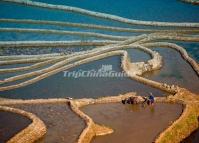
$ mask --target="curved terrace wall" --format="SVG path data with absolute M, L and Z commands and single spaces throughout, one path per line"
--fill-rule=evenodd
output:
M 20 142 L 27 143 L 32 143 L 41 138 L 46 132 L 46 127 L 44 123 L 38 117 L 33 114 L 19 109 L 7 107 L 5 106 L 0 106 L 0 110 L 8 112 L 12 112 L 26 117 L 33 121 L 32 122 L 28 127 L 27 127 L 18 133 L 7 142 L 10 143 L 22 143 Z

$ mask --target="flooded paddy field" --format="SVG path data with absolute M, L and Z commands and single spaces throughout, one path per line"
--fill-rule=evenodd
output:
M 114 131 L 114 133 L 109 135 L 94 138 L 92 143 L 103 143 L 107 142 L 122 143 L 120 142 L 127 143 L 149 143 L 153 142 L 156 137 L 166 128 L 181 115 L 182 111 L 182 105 L 172 104 L 156 103 L 153 108 L 148 106 L 145 108 L 138 105 L 124 105 L 120 103 L 111 103 L 109 104 L 98 104 L 90 105 L 86 106 L 81 109 L 83 111 L 91 117 L 96 123 L 111 127 Z
M 5 0 L 0 2 L 0 56 L 27 55 L 29 61 L 34 53 L 39 55 L 46 54 L 60 53 L 67 55 L 82 51 L 90 50 L 102 46 L 79 46 L 75 47 L 71 46 L 65 47 L 55 45 L 57 41 L 66 41 L 70 42 L 76 40 L 82 42 L 90 42 L 98 40 L 112 40 L 120 44 L 136 36 L 147 36 L 135 42 L 129 43 L 128 45 L 137 43 L 140 47 L 143 41 L 153 42 L 153 36 L 158 36 L 154 41 L 161 42 L 161 37 L 168 36 L 165 41 L 173 42 L 185 48 L 190 56 L 199 63 L 198 45 L 199 10 L 198 6 L 185 3 L 179 0 L 144 0 L 141 2 L 138 0 L 119 0 L 116 2 L 113 0 L 106 0 L 94 1 L 86 0 L 83 2 L 80 0 L 73 1 L 43 0 L 26 1 L 14 0 Z M 10 90 L 6 90 L 5 86 L 17 84 L 26 80 L 30 80 L 36 76 L 20 80 L 7 83 L 3 80 L 9 77 L 27 73 L 51 66 L 47 63 L 44 67 L 20 72 L 0 74 L 0 98 L 19 99 L 38 99 L 61 98 L 73 97 L 73 99 L 86 98 L 97 98 L 109 96 L 116 96 L 130 92 L 135 92 L 139 95 L 143 96 L 147 96 L 152 92 L 154 96 L 164 97 L 169 94 L 155 88 L 155 82 L 148 81 L 148 85 L 143 84 L 128 77 L 82 77 L 77 74 L 71 76 L 65 74 L 67 73 L 78 73 L 84 71 L 96 71 L 111 70 L 117 72 L 123 72 L 121 65 L 121 56 L 106 57 L 106 58 L 90 62 L 58 73 L 26 86 Z M 136 105 L 123 105 L 120 103 L 112 103 L 108 104 L 103 104 L 89 105 L 81 109 L 92 118 L 94 122 L 113 128 L 115 133 L 105 136 L 97 137 L 92 140 L 92 143 L 152 143 L 158 136 L 162 132 L 177 119 L 179 118 L 183 110 L 181 105 L 177 104 L 156 103 L 155 106 L 148 106 L 144 107 Z M 137 62 L 145 62 L 149 72 L 144 74 L 144 78 L 156 81 L 159 89 L 170 89 L 171 93 L 177 92 L 175 86 L 171 89 L 170 85 L 177 85 L 187 89 L 194 93 L 199 93 L 199 79 L 197 73 L 193 71 L 192 67 L 185 61 L 177 51 L 171 49 L 158 47 L 150 49 L 158 51 L 163 58 L 163 65 L 160 70 L 150 71 L 154 67 L 146 62 L 152 58 L 149 55 L 142 51 L 135 49 L 126 49 L 122 48 L 123 52 L 127 51 L 129 55 L 126 61 Z M 70 106 L 66 103 L 59 103 L 53 104 L 49 103 L 43 104 L 19 104 L 10 106 L 30 112 L 36 115 L 44 122 L 47 127 L 47 134 L 37 143 L 75 143 L 82 131 L 86 126 L 85 122 L 77 115 L 71 111 Z M 14 134 L 29 124 L 29 120 L 18 115 L 5 112 L 0 112 L 0 123 L 6 122 L 0 126 L 0 142 L 8 140 Z M 15 42 L 25 42 L 32 43 L 33 46 L 13 46 L 5 48 L 4 42 L 8 44 Z M 183 141 L 188 142 L 198 142 L 198 131 L 195 131 Z M 24 64 L 0 65 L 0 69 L 13 68 L 30 65 L 30 63 Z M 54 43 L 55 47 L 49 46 L 33 45 L 39 41 L 42 42 L 49 41 Z M 114 29 L 106 26 L 114 26 L 120 29 L 120 31 Z M 191 101 L 195 108 L 195 101 Z M 170 84 L 169 85 L 158 83 L 159 82 Z M 179 40 L 187 42 L 175 42 Z M 170 31 L 165 34 L 164 30 Z M 183 101 L 189 100 L 184 97 Z M 188 29 L 189 32 L 182 33 Z M 61 8 L 57 5 L 63 5 Z M 132 30 L 141 32 L 132 32 Z M 6 135 L 4 131 L 9 132 Z M 29 6 L 26 2 L 31 3 Z M 127 32 L 127 28 L 131 30 Z M 18 127 L 13 123 L 17 123 Z M 109 43 L 105 46 L 110 46 Z
M 160 53 L 161 56 L 163 56 L 163 65 L 161 69 L 153 72 L 151 72 L 144 74 L 144 77 L 148 78 L 152 80 L 170 84 L 178 85 L 181 87 L 187 88 L 189 90 L 195 93 L 199 93 L 199 78 L 195 71 L 192 68 L 181 56 L 176 50 L 168 48 L 151 48 L 154 50 Z
M 85 127 L 85 125 L 84 121 L 73 112 L 71 110 L 67 103 L 58 103 L 56 104 L 44 103 L 42 104 L 30 104 L 10 105 L 12 107 L 21 109 L 34 114 L 38 117 L 43 121 L 47 128 L 47 133 L 42 139 L 37 142 L 40 143 L 53 143 L 57 142 L 62 143 L 68 142 L 66 143 L 72 143 L 76 142 L 80 134 Z
M 50 98 L 63 98 L 67 97 L 78 98 L 83 98 L 88 97 L 95 98 L 103 96 L 117 96 L 117 95 L 129 92 L 136 92 L 140 95 L 147 96 L 150 91 L 156 96 L 163 96 L 167 94 L 159 90 L 143 84 L 133 80 L 128 77 L 70 77 L 64 76 L 64 72 L 60 73 L 52 76 L 42 80 L 34 84 L 24 87 L 12 90 L 0 92 L 0 96 L 7 98 L 27 99 Z M 102 68 L 103 65 L 111 65 L 112 70 L 116 72 L 122 72 L 121 65 L 121 58 L 118 56 L 114 56 L 82 65 L 69 70 L 70 72 L 77 71 L 90 71 L 92 70 L 97 71 Z M 134 49 L 137 55 L 135 58 L 131 57 L 139 62 L 142 58 L 139 54 L 143 55 L 143 52 Z M 143 57 L 146 59 L 148 58 Z M 133 50 L 130 51 L 133 52 Z
M 32 121 L 29 119 L 21 115 L 15 113 L 4 111 L 0 111 L 0 142 L 2 143 L 6 142 L 16 134 L 24 129 L 30 124 L 31 124 Z

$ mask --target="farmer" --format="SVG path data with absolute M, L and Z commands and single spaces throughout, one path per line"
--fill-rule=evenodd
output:
M 147 103 L 147 105 L 153 105 L 155 101 L 155 99 L 152 93 L 149 93 L 151 94 L 147 97 L 143 97 L 144 100 L 142 104 L 145 105 L 143 104 Z
M 155 99 L 152 93 L 150 92 L 149 98 L 148 96 L 149 101 L 148 105 L 153 105 L 155 101 Z

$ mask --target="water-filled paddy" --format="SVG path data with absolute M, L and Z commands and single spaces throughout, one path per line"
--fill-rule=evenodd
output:
M 156 96 L 162 96 L 165 94 L 159 90 L 142 84 L 131 79 L 127 77 L 89 77 L 82 77 L 78 78 L 70 77 L 64 77 L 64 73 L 62 72 L 60 73 L 42 80 L 38 82 L 28 86 L 22 88 L 6 91 L 0 92 L 2 97 L 11 98 L 21 98 L 25 99 L 38 98 L 48 98 L 67 97 L 80 98 L 91 97 L 96 98 L 102 96 L 116 96 L 120 94 L 133 91 L 138 93 L 140 95 L 146 96 L 150 91 Z M 112 65 L 112 70 L 119 72 L 123 72 L 120 65 L 120 60 L 121 60 L 119 56 L 115 56 L 113 57 L 107 58 L 79 66 L 70 70 L 71 71 L 76 71 L 83 70 L 87 71 L 92 70 L 99 70 L 104 65 Z M 144 54 L 141 52 L 137 51 L 138 54 Z M 139 61 L 142 58 L 138 58 Z M 135 59 L 137 58 L 132 58 Z
M 21 115 L 17 115 L 19 114 L 4 111 L 0 111 L 0 141 L 1 143 L 6 142 L 12 137 L 19 132 L 27 127 L 31 122 L 31 120 Z
M 155 137 L 166 128 L 174 121 L 179 117 L 182 112 L 182 106 L 175 104 L 168 104 L 158 103 L 153 107 L 146 106 L 145 108 L 138 105 L 124 105 L 120 103 L 114 103 L 110 104 L 98 104 L 85 106 L 81 110 L 88 114 L 96 123 L 108 126 L 114 129 L 114 133 L 109 135 L 94 138 L 92 143 L 103 143 L 108 142 L 121 143 L 150 143 L 154 141 Z
M 14 98 L 21 98 L 25 99 L 34 98 L 42 98 L 63 97 L 70 96 L 75 98 L 90 97 L 109 96 L 136 90 L 140 95 L 147 95 L 148 92 L 152 92 L 157 96 L 163 95 L 160 91 L 151 88 L 126 78 L 80 78 L 76 79 L 63 77 L 63 73 L 60 73 L 32 85 L 18 89 L 2 92 L 0 93 L 3 97 Z M 125 1 L 120 0 L 116 3 L 111 0 L 107 1 L 103 0 L 99 2 L 95 1 L 92 2 L 87 0 L 83 3 L 79 1 L 58 1 L 54 0 L 49 3 L 56 4 L 60 4 L 74 6 L 121 16 L 133 19 L 162 21 L 185 22 L 198 22 L 198 14 L 199 8 L 196 6 L 180 2 L 181 1 L 165 0 L 160 1 L 156 0 L 148 1 L 146 0 L 141 3 L 137 0 L 133 1 Z M 122 26 L 124 26 L 124 24 L 105 20 L 92 18 L 72 13 L 66 13 L 62 11 L 54 11 L 47 9 L 33 7 L 29 7 L 0 1 L 1 5 L 0 18 L 32 19 L 53 20 L 76 22 L 85 23 L 103 24 Z M 176 61 L 169 59 L 171 53 L 167 52 L 166 53 L 165 65 L 161 70 L 160 76 L 158 70 L 152 75 L 152 79 L 172 84 L 178 84 L 183 87 L 186 87 L 192 91 L 198 93 L 198 84 L 193 79 L 199 80 L 193 73 L 190 68 L 185 62 L 181 62 L 179 56 L 175 56 L 176 52 L 172 53 Z M 78 37 L 60 35 L 55 35 L 27 33 L 0 33 L 0 41 L 11 40 L 74 40 Z M 55 52 L 72 52 L 76 51 L 75 49 L 67 50 L 56 48 L 41 49 L 33 48 L 30 50 L 22 50 L 10 48 L 6 50 L 4 49 L 0 51 L 0 55 L 21 54 L 25 54 L 42 53 L 40 54 Z M 78 31 L 80 28 L 58 27 L 59 26 L 25 24 L 5 23 L 1 23 L 0 27 L 41 28 L 63 30 L 69 30 Z M 73 69 L 92 69 L 93 66 L 99 68 L 103 64 L 112 64 L 114 68 L 119 69 L 120 65 L 120 57 L 114 57 L 112 58 L 108 58 L 77 67 Z M 132 54 L 131 58 L 133 62 L 138 61 L 145 61 L 150 58 L 144 52 L 139 52 L 129 49 L 128 52 Z M 192 53 L 194 50 L 195 45 L 191 44 L 188 49 L 193 49 L 188 51 L 191 55 L 197 59 L 197 54 Z M 89 31 L 96 32 L 96 30 L 83 29 L 83 31 Z M 85 40 L 85 37 L 79 37 L 81 40 Z M 45 0 L 37 0 L 43 2 L 49 2 Z M 106 33 L 105 31 L 101 31 L 102 33 Z M 133 4 L 134 8 L 131 8 Z M 146 12 L 143 12 L 143 8 Z M 26 13 L 22 12 L 26 10 Z
M 119 0 L 116 2 L 113 0 L 109 0 L 93 1 L 87 0 L 82 3 L 82 0 L 72 1 L 62 1 L 54 0 L 50 1 L 44 0 L 37 0 L 39 1 L 53 4 L 57 4 L 73 6 L 106 13 L 113 14 L 132 19 L 143 20 L 161 21 L 178 22 L 199 22 L 198 18 L 199 16 L 198 12 L 199 10 L 198 6 L 187 4 L 177 0 L 153 0 L 149 1 L 147 0 L 143 0 L 141 4 L 139 0 L 130 1 L 132 0 Z M 122 26 L 130 26 L 121 23 L 87 17 L 79 14 L 67 13 L 60 11 L 55 11 L 46 9 L 31 7 L 27 7 L 20 5 L 3 2 L 0 2 L 1 7 L 0 16 L 2 18 L 30 19 L 36 19 L 73 22 L 86 23 L 100 24 L 104 25 L 105 24 L 109 25 Z M 0 38 L 1 41 L 10 40 L 14 41 L 17 40 L 73 40 L 78 38 L 74 36 L 58 35 L 49 34 L 51 35 L 44 34 L 24 33 L 12 33 L 9 32 L 5 33 L 1 33 Z M 79 31 L 79 28 L 72 28 L 68 27 L 64 28 L 62 27 L 45 25 L 19 24 L 12 23 L 12 24 L 5 23 L 1 23 L 0 27 L 16 27 L 25 28 L 23 27 L 32 28 L 37 28 L 54 29 L 63 30 L 61 29 Z M 85 31 L 91 31 L 95 32 L 98 30 L 94 30 L 82 29 Z M 108 32 L 102 31 L 103 34 Z M 84 39 L 83 35 L 80 39 Z M 139 27 L 138 25 L 133 27 Z
M 149 54 L 142 51 L 143 50 L 135 49 L 127 49 L 127 51 L 129 55 L 131 62 L 146 62 L 151 59 L 150 55 Z
M 28 104 L 12 105 L 12 107 L 18 108 L 32 113 L 36 115 L 43 121 L 47 128 L 47 134 L 38 142 L 41 143 L 53 143 L 57 142 L 62 143 L 68 142 L 66 143 L 74 143 L 78 138 L 80 134 L 85 127 L 85 125 L 84 121 L 73 112 L 71 110 L 67 103 L 47 104 L 48 103 L 44 104 Z
M 152 0 L 150 1 L 144 0 L 141 4 L 139 0 L 129 1 L 131 0 L 118 0 L 117 3 L 113 0 L 108 0 L 95 1 L 85 0 L 83 4 L 81 0 L 71 1 L 63 1 L 53 0 L 49 1 L 45 0 L 35 0 L 37 1 L 49 3 L 54 4 L 59 4 L 73 6 L 101 12 L 113 14 L 133 19 L 148 20 L 162 21 L 185 22 L 183 21 L 192 22 L 199 22 L 198 18 L 199 14 L 197 13 L 199 9 L 197 6 L 192 5 L 184 3 L 180 1 L 174 0 Z M 67 20 L 79 22 L 88 22 L 88 20 L 96 22 L 100 20 L 92 20 L 86 17 L 78 15 L 73 16 L 69 13 L 65 13 L 60 11 L 52 11 L 44 9 L 27 7 L 22 6 L 3 2 L 1 2 L 2 7 L 0 15 L 1 17 L 18 18 L 43 19 L 50 20 Z M 11 14 L 17 11 L 19 13 Z M 145 12 L 142 11 L 145 10 Z M 26 11 L 26 13 L 23 12 Z
M 173 49 L 167 48 L 153 48 L 153 50 L 155 50 L 159 52 L 163 57 L 163 67 L 159 70 L 145 74 L 145 78 L 146 77 L 153 80 L 170 84 L 178 85 L 182 87 L 186 88 L 193 92 L 198 93 L 199 93 L 199 78 L 198 76 L 189 64 L 181 57 L 180 53 L 179 53 Z
M 131 80 L 127 78 L 68 78 L 64 77 L 62 72 L 32 85 L 25 87 L 0 93 L 1 97 L 12 98 L 21 98 L 25 99 L 36 98 L 46 98 L 65 97 L 69 96 L 75 98 L 91 97 L 96 98 L 102 96 L 109 96 L 134 91 L 139 93 L 139 95 L 148 95 L 148 92 L 152 92 L 156 96 L 162 96 L 165 94 L 160 91 Z M 93 1 L 87 0 L 83 2 L 78 0 L 74 1 L 61 1 L 53 0 L 49 3 L 58 4 L 70 5 L 106 13 L 113 14 L 133 19 L 159 21 L 182 22 L 199 22 L 199 7 L 188 4 L 175 0 L 145 0 L 141 2 L 139 0 L 129 1 L 118 0 L 116 3 L 114 0 L 109 0 Z M 0 2 L 0 18 L 35 19 L 67 21 L 72 22 L 102 24 L 122 26 L 123 24 L 116 22 L 109 22 L 105 20 L 99 21 L 99 19 L 89 18 L 78 14 L 66 13 L 59 11 L 53 11 L 46 9 L 31 7 L 27 7 L 10 3 Z M 181 60 L 179 56 L 174 52 L 163 51 L 168 58 L 164 61 L 164 66 L 161 70 L 145 75 L 149 78 L 155 80 L 172 84 L 176 84 L 185 87 L 194 92 L 199 93 L 198 86 L 198 76 L 195 75 L 190 66 Z M 73 40 L 77 39 L 81 40 L 85 40 L 84 36 L 79 37 L 75 36 L 48 34 L 0 32 L 0 41 L 33 40 Z M 152 129 L 156 129 L 153 121 L 157 121 L 159 132 L 154 131 L 152 135 L 146 135 L 146 136 L 150 143 L 155 138 L 158 133 L 168 126 L 169 122 L 166 122 L 167 117 L 164 113 L 158 110 L 168 111 L 161 108 L 166 105 L 161 106 L 157 105 L 159 109 L 154 112 L 140 113 L 140 112 L 148 110 L 143 109 L 135 116 L 133 115 L 130 121 L 135 121 L 138 115 L 146 124 L 146 120 L 152 123 L 146 125 L 153 125 Z M 81 69 L 86 70 L 93 69 L 99 69 L 102 64 L 111 64 L 116 71 L 121 71 L 120 66 L 120 57 L 112 57 L 87 64 L 71 69 L 71 71 Z M 36 25 L 0 23 L 0 27 L 40 28 L 79 31 L 79 28 L 73 28 L 44 25 Z M 147 54 L 132 52 L 132 61 L 144 61 L 148 59 Z M 31 52 L 27 50 L 17 50 L 13 52 L 0 50 L 0 55 L 11 54 L 31 54 Z M 176 108 L 173 111 L 173 105 L 169 105 L 168 108 L 172 110 L 172 114 L 170 119 L 174 120 L 179 116 L 181 108 Z M 198 59 L 197 50 L 195 45 L 191 45 L 188 51 L 195 59 Z M 133 139 L 127 135 L 120 136 L 117 141 L 123 140 L 123 142 L 132 140 Z M 48 50 L 39 53 L 64 52 L 52 49 Z M 111 135 L 104 138 L 98 138 L 93 142 L 100 142 L 113 135 Z M 130 123 L 126 120 L 130 118 L 127 113 L 124 117 L 125 123 Z M 52 142 L 55 141 L 47 135 L 48 137 L 43 139 Z M 102 33 L 111 34 L 120 34 L 113 32 L 101 31 Z M 141 127 L 137 127 L 139 132 L 140 128 L 146 130 L 149 128 Z M 97 30 L 84 30 L 84 31 L 101 32 Z M 46 0 L 37 0 L 44 2 L 50 2 Z M 130 131 L 130 129 L 126 127 L 125 131 Z M 55 120 L 54 117 L 51 119 L 49 115 L 49 120 Z M 34 109 L 36 111 L 40 112 L 40 109 Z M 118 124 L 124 125 L 122 123 L 118 121 Z M 127 35 L 133 35 L 135 34 L 130 34 L 124 33 Z M 117 109 L 120 111 L 116 106 L 113 110 Z M 138 138 L 143 139 L 143 135 Z M 96 38 L 87 38 L 91 40 Z M 135 27 L 143 27 L 141 26 L 132 26 Z M 126 27 L 130 27 L 129 25 L 125 25 Z M 140 119 L 136 121 L 140 123 Z M 156 112 L 157 114 L 158 120 L 156 117 Z M 69 128 L 72 129 L 73 125 Z M 114 115 L 111 112 L 110 115 Z M 59 137 L 61 143 L 62 140 Z M 158 114 L 159 112 L 163 114 Z M 45 113 L 44 115 L 48 117 Z
M 76 98 L 91 97 L 96 98 L 102 96 L 113 96 L 124 93 L 133 91 L 134 92 L 138 92 L 139 95 L 146 96 L 150 91 L 156 96 L 162 96 L 166 94 L 157 89 L 152 88 L 135 81 L 127 77 L 69 77 L 64 75 L 64 71 L 60 73 L 52 76 L 42 80 L 38 82 L 28 86 L 13 90 L 0 92 L 2 97 L 11 98 L 21 98 L 25 99 L 38 98 L 44 98 L 71 97 Z M 153 72 L 147 73 L 144 76 L 150 79 L 170 84 L 175 84 L 187 88 L 193 92 L 199 93 L 199 78 L 188 63 L 184 60 L 178 52 L 172 49 L 166 48 L 153 48 L 157 51 L 163 56 L 163 67 L 159 70 Z M 119 56 L 115 56 L 92 62 L 71 69 L 68 71 L 88 71 L 93 70 L 98 71 L 104 65 L 111 65 L 112 70 L 118 72 L 122 72 L 121 65 L 121 59 Z M 127 49 L 130 59 L 134 62 L 146 61 L 150 59 L 149 55 L 143 52 L 136 49 Z M 4 76 L 2 74 L 0 77 Z

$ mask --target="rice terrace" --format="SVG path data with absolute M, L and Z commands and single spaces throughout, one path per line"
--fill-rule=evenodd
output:
M 130 143 L 199 143 L 199 0 L 116 0 L 83 0 L 63 0 L 0 0 L 0 143 Z

